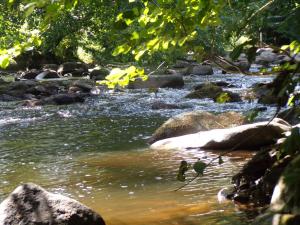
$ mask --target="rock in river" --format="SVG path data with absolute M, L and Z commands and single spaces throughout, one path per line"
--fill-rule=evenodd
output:
M 158 141 L 151 145 L 152 148 L 175 149 L 193 148 L 212 149 L 230 149 L 234 148 L 239 149 L 256 149 L 262 146 L 273 144 L 276 140 L 280 138 L 284 135 L 283 133 L 290 130 L 291 126 L 284 121 L 280 119 L 274 119 L 271 123 L 265 122 L 261 122 L 257 123 L 238 126 L 233 128 L 219 129 L 215 129 L 207 131 L 201 131 L 197 133 L 171 138 L 166 139 Z
M 81 93 L 68 93 L 64 94 L 58 94 L 48 97 L 37 100 L 26 100 L 23 105 L 24 106 L 31 107 L 43 105 L 64 105 L 78 103 L 83 103 L 87 94 Z
M 164 139 L 194 133 L 201 131 L 206 131 L 212 129 L 233 127 L 239 125 L 243 124 L 246 118 L 239 113 L 233 112 L 228 112 L 217 115 L 208 112 L 198 111 L 193 111 L 191 112 L 183 113 L 171 118 L 165 122 L 162 126 L 157 129 L 148 142 L 151 143 Z
M 198 66 L 194 66 L 192 69 L 192 72 L 191 73 L 195 75 L 212 75 L 213 73 L 213 71 L 212 66 L 208 65 L 196 65 Z
M 69 225 L 105 225 L 105 223 L 101 216 L 86 206 L 73 199 L 57 194 L 55 194 L 48 192 L 39 186 L 34 184 L 25 184 L 16 188 L 0 205 L 0 225 L 50 225 L 48 224 L 58 225 L 62 224 Z
M 75 77 L 79 77 L 84 75 L 84 73 L 88 73 L 88 66 L 86 64 L 79 62 L 66 62 L 62 64 L 61 64 L 58 69 L 57 72 L 63 75 L 68 74 L 66 73 L 70 73 Z
M 145 81 L 138 79 L 128 85 L 128 88 L 133 89 L 152 88 L 181 88 L 184 86 L 184 82 L 182 76 L 180 75 L 172 75 L 168 74 L 170 75 L 155 75 L 149 76 L 147 80 Z
M 217 86 L 212 83 L 206 83 L 199 86 L 195 88 L 198 88 L 194 91 L 193 91 L 186 96 L 186 98 L 197 98 L 201 99 L 206 98 L 211 98 L 215 100 L 213 101 L 219 102 L 219 99 L 224 99 L 224 102 L 237 102 L 241 101 L 241 100 L 240 96 L 236 93 L 235 93 L 228 91 L 223 91 L 223 89 L 221 87 Z

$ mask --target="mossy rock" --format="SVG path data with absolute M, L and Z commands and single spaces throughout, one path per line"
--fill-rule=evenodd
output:
M 223 89 L 221 87 L 214 85 L 210 83 L 208 83 L 204 85 L 199 89 L 194 91 L 187 95 L 186 98 L 200 98 L 198 99 L 207 98 L 215 98 L 223 92 Z
M 240 98 L 239 94 L 228 91 L 223 91 L 225 92 L 222 92 L 213 98 L 215 102 L 221 103 L 232 102 L 240 102 L 241 100 L 241 96 Z
M 186 98 L 194 98 L 198 99 L 209 98 L 213 99 L 216 102 L 222 103 L 229 102 L 237 102 L 241 101 L 241 100 L 240 96 L 236 93 L 235 93 L 228 91 L 223 91 L 223 89 L 222 88 L 211 83 L 207 83 L 205 84 L 204 84 L 196 90 L 187 95 Z

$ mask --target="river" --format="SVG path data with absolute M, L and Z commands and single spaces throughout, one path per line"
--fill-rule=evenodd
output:
M 247 77 L 239 75 L 215 75 L 211 77 L 185 77 L 186 84 L 184 89 L 179 90 L 169 89 L 159 90 L 157 96 L 147 91 L 135 90 L 121 92 L 107 93 L 88 99 L 86 103 L 64 106 L 49 106 L 30 108 L 15 106 L 15 103 L 0 103 L 0 200 L 4 199 L 15 187 L 22 183 L 31 182 L 41 185 L 51 192 L 60 193 L 79 200 L 101 214 L 107 223 L 111 225 L 148 225 L 157 224 L 192 225 L 197 224 L 210 225 L 249 224 L 247 214 L 239 210 L 232 202 L 218 203 L 217 194 L 220 189 L 230 185 L 231 176 L 252 156 L 254 152 L 238 151 L 226 156 L 222 165 L 214 164 L 205 170 L 205 175 L 178 192 L 173 191 L 183 184 L 175 179 L 181 159 L 193 162 L 199 158 L 207 162 L 217 155 L 219 151 L 211 151 L 189 150 L 184 151 L 172 150 L 150 150 L 145 142 L 153 132 L 157 128 L 168 118 L 179 113 L 194 110 L 201 110 L 217 112 L 222 112 L 231 110 L 243 112 L 258 106 L 255 102 L 228 103 L 224 104 L 214 103 L 210 100 L 195 100 L 183 98 L 195 84 L 209 80 L 222 80 L 235 84 L 237 88 L 230 88 L 231 91 L 240 92 L 246 89 L 256 82 L 268 82 L 272 77 Z M 152 110 L 151 105 L 158 100 L 179 105 L 181 109 L 161 110 Z M 261 119 L 268 117 L 274 109 L 270 108 L 261 115 Z M 188 178 L 194 177 L 192 171 L 187 174 Z

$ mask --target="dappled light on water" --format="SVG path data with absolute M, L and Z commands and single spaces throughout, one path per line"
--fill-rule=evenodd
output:
M 253 107 L 252 103 L 242 103 L 218 104 L 208 100 L 199 101 L 183 98 L 188 93 L 187 89 L 177 90 L 165 89 L 159 91 L 157 99 L 149 92 L 136 90 L 125 93 L 117 93 L 88 100 L 85 104 L 65 106 L 49 106 L 33 108 L 16 108 L 9 105 L 2 105 L 0 125 L 0 200 L 4 199 L 14 188 L 22 183 L 31 182 L 38 184 L 50 191 L 72 197 L 89 206 L 101 214 L 106 220 L 108 225 L 150 225 L 155 224 L 170 225 L 215 225 L 248 224 L 245 215 L 236 209 L 234 205 L 230 202 L 219 204 L 217 198 L 217 194 L 220 189 L 229 186 L 231 178 L 252 154 L 248 152 L 235 152 L 223 158 L 224 164 L 220 165 L 216 162 L 207 168 L 204 175 L 178 192 L 173 191 L 184 184 L 176 180 L 177 174 L 181 160 L 186 160 L 191 163 L 196 162 L 199 158 L 203 161 L 208 162 L 217 156 L 218 152 L 202 151 L 196 149 L 184 150 L 150 150 L 146 144 L 146 139 L 170 116 L 187 111 L 198 109 L 207 111 L 248 110 Z M 169 103 L 178 103 L 183 108 L 171 110 L 152 110 L 151 105 L 158 100 L 163 100 Z M 244 88 L 244 82 L 249 86 L 253 84 L 231 76 L 226 76 L 226 80 L 235 78 L 238 83 L 237 91 Z M 192 179 L 194 175 L 193 171 L 189 171 L 186 179 Z M 186 80 L 187 86 L 193 84 Z

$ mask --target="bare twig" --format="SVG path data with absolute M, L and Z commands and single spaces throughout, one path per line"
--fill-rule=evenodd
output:
M 161 68 L 165 63 L 165 61 L 163 61 L 157 68 L 148 74 L 149 75 L 151 75 Z

